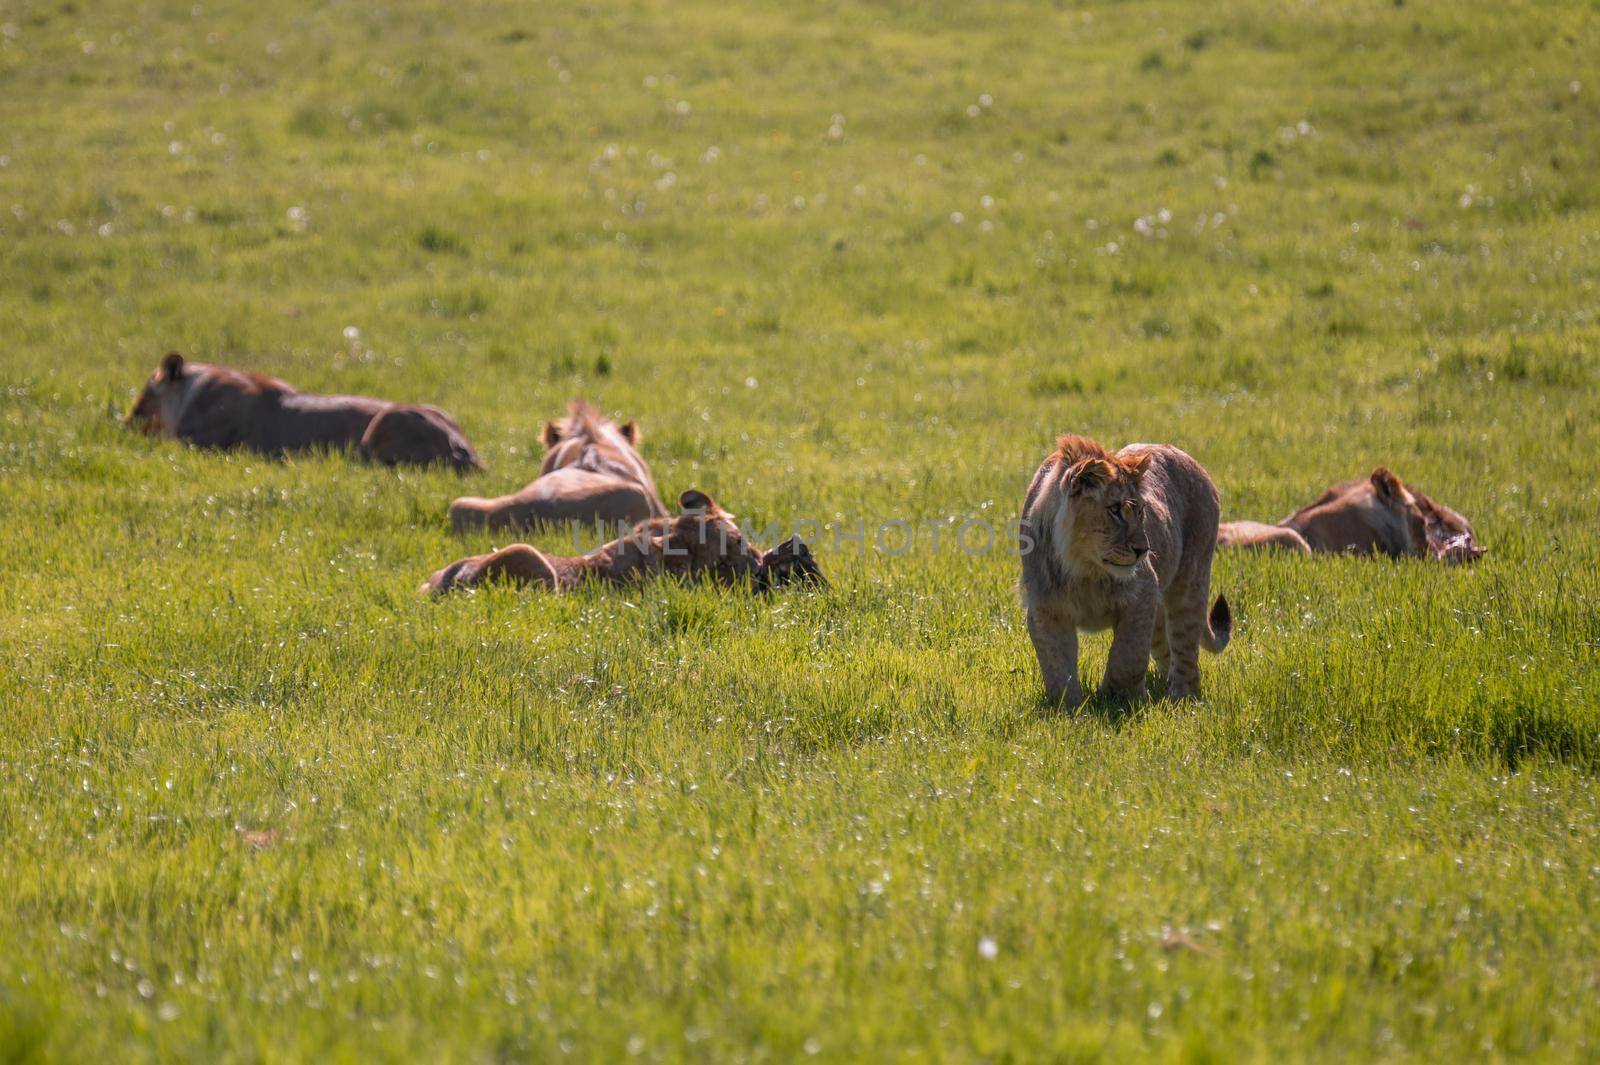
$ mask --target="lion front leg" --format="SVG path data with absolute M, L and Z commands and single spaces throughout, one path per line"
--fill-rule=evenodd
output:
M 1030 604 L 1027 610 L 1027 627 L 1041 670 L 1047 699 L 1051 704 L 1076 707 L 1083 699 L 1078 674 L 1078 651 L 1076 626 L 1074 621 Z
M 1118 618 L 1114 624 L 1112 641 L 1104 677 L 1097 691 L 1099 697 L 1130 701 L 1142 699 L 1145 695 L 1145 683 L 1151 657 L 1156 615 L 1154 609 L 1145 609 Z

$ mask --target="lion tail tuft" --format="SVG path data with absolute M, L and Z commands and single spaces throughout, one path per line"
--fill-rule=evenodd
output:
M 1208 624 L 1202 639 L 1202 645 L 1208 651 L 1214 654 L 1219 653 L 1226 647 L 1231 638 L 1232 620 L 1231 609 L 1224 596 L 1219 595 L 1213 604 L 1207 620 Z

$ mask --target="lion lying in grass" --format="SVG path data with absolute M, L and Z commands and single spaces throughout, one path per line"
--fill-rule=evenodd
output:
M 173 437 L 202 448 L 240 448 L 271 455 L 316 450 L 352 449 L 365 459 L 386 465 L 443 463 L 462 471 L 484 466 L 452 416 L 437 407 L 396 403 L 362 396 L 322 395 L 299 392 L 286 382 L 260 374 L 186 360 L 177 351 L 167 354 L 145 385 L 125 421 L 148 434 Z
M 751 546 L 731 516 L 703 492 L 691 489 L 680 496 L 681 516 L 653 518 L 635 525 L 629 533 L 582 556 L 550 556 L 522 542 L 485 554 L 461 559 L 435 572 L 422 587 L 422 594 L 435 595 L 496 582 L 540 586 L 558 594 L 586 580 L 620 584 L 664 575 L 689 580 L 703 579 L 729 585 L 748 581 L 758 591 L 794 584 L 821 586 L 827 584 L 808 547 L 795 536 L 766 553 Z
M 649 468 L 636 449 L 642 436 L 634 421 L 617 426 L 588 403 L 575 400 L 566 419 L 547 422 L 541 438 L 547 451 L 538 478 L 517 492 L 495 498 L 461 497 L 452 502 L 449 509 L 452 526 L 457 532 L 473 528 L 537 527 L 547 524 L 565 522 L 617 524 L 667 516 Z
M 1462 515 L 1401 481 L 1386 467 L 1379 466 L 1366 479 L 1343 482 L 1328 489 L 1320 497 L 1274 526 L 1255 522 L 1234 522 L 1219 526 L 1218 541 L 1221 545 L 1264 549 L 1278 546 L 1301 553 L 1341 553 L 1429 558 L 1447 563 L 1472 562 L 1488 551 L 1477 544 L 1471 524 Z
M 1169 694 L 1176 699 L 1200 695 L 1199 648 L 1219 653 L 1229 641 L 1232 615 L 1221 595 L 1207 614 L 1211 562 L 1217 544 L 1218 493 L 1204 469 L 1186 453 L 1170 446 L 1135 444 L 1111 455 L 1091 439 L 1066 434 L 1040 467 L 1028 489 L 1022 508 L 1022 588 L 1029 628 L 1050 702 L 1077 705 L 1082 699 L 1078 670 L 1077 630 L 1114 630 L 1101 695 L 1124 699 L 1142 697 L 1151 657 L 1166 674 Z

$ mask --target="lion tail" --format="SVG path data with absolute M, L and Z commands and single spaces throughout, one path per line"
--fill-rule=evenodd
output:
M 1232 619 L 1231 610 L 1224 596 L 1219 595 L 1213 604 L 1207 620 L 1207 628 L 1202 637 L 1202 645 L 1209 653 L 1221 653 L 1231 639 Z

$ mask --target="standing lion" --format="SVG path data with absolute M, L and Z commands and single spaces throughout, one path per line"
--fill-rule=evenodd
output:
M 1199 647 L 1219 653 L 1229 641 L 1232 614 L 1220 595 L 1207 615 L 1206 604 L 1219 518 L 1219 493 L 1203 468 L 1185 452 L 1167 445 L 1133 444 L 1112 455 L 1091 439 L 1065 434 L 1034 476 L 1024 500 L 1022 514 L 1022 588 L 1029 632 L 1040 664 L 1048 700 L 1074 707 L 1083 700 L 1078 674 L 1078 630 L 1114 630 L 1100 695 L 1121 699 L 1142 699 L 1150 658 L 1166 671 L 1169 694 L 1176 699 L 1200 694 Z

